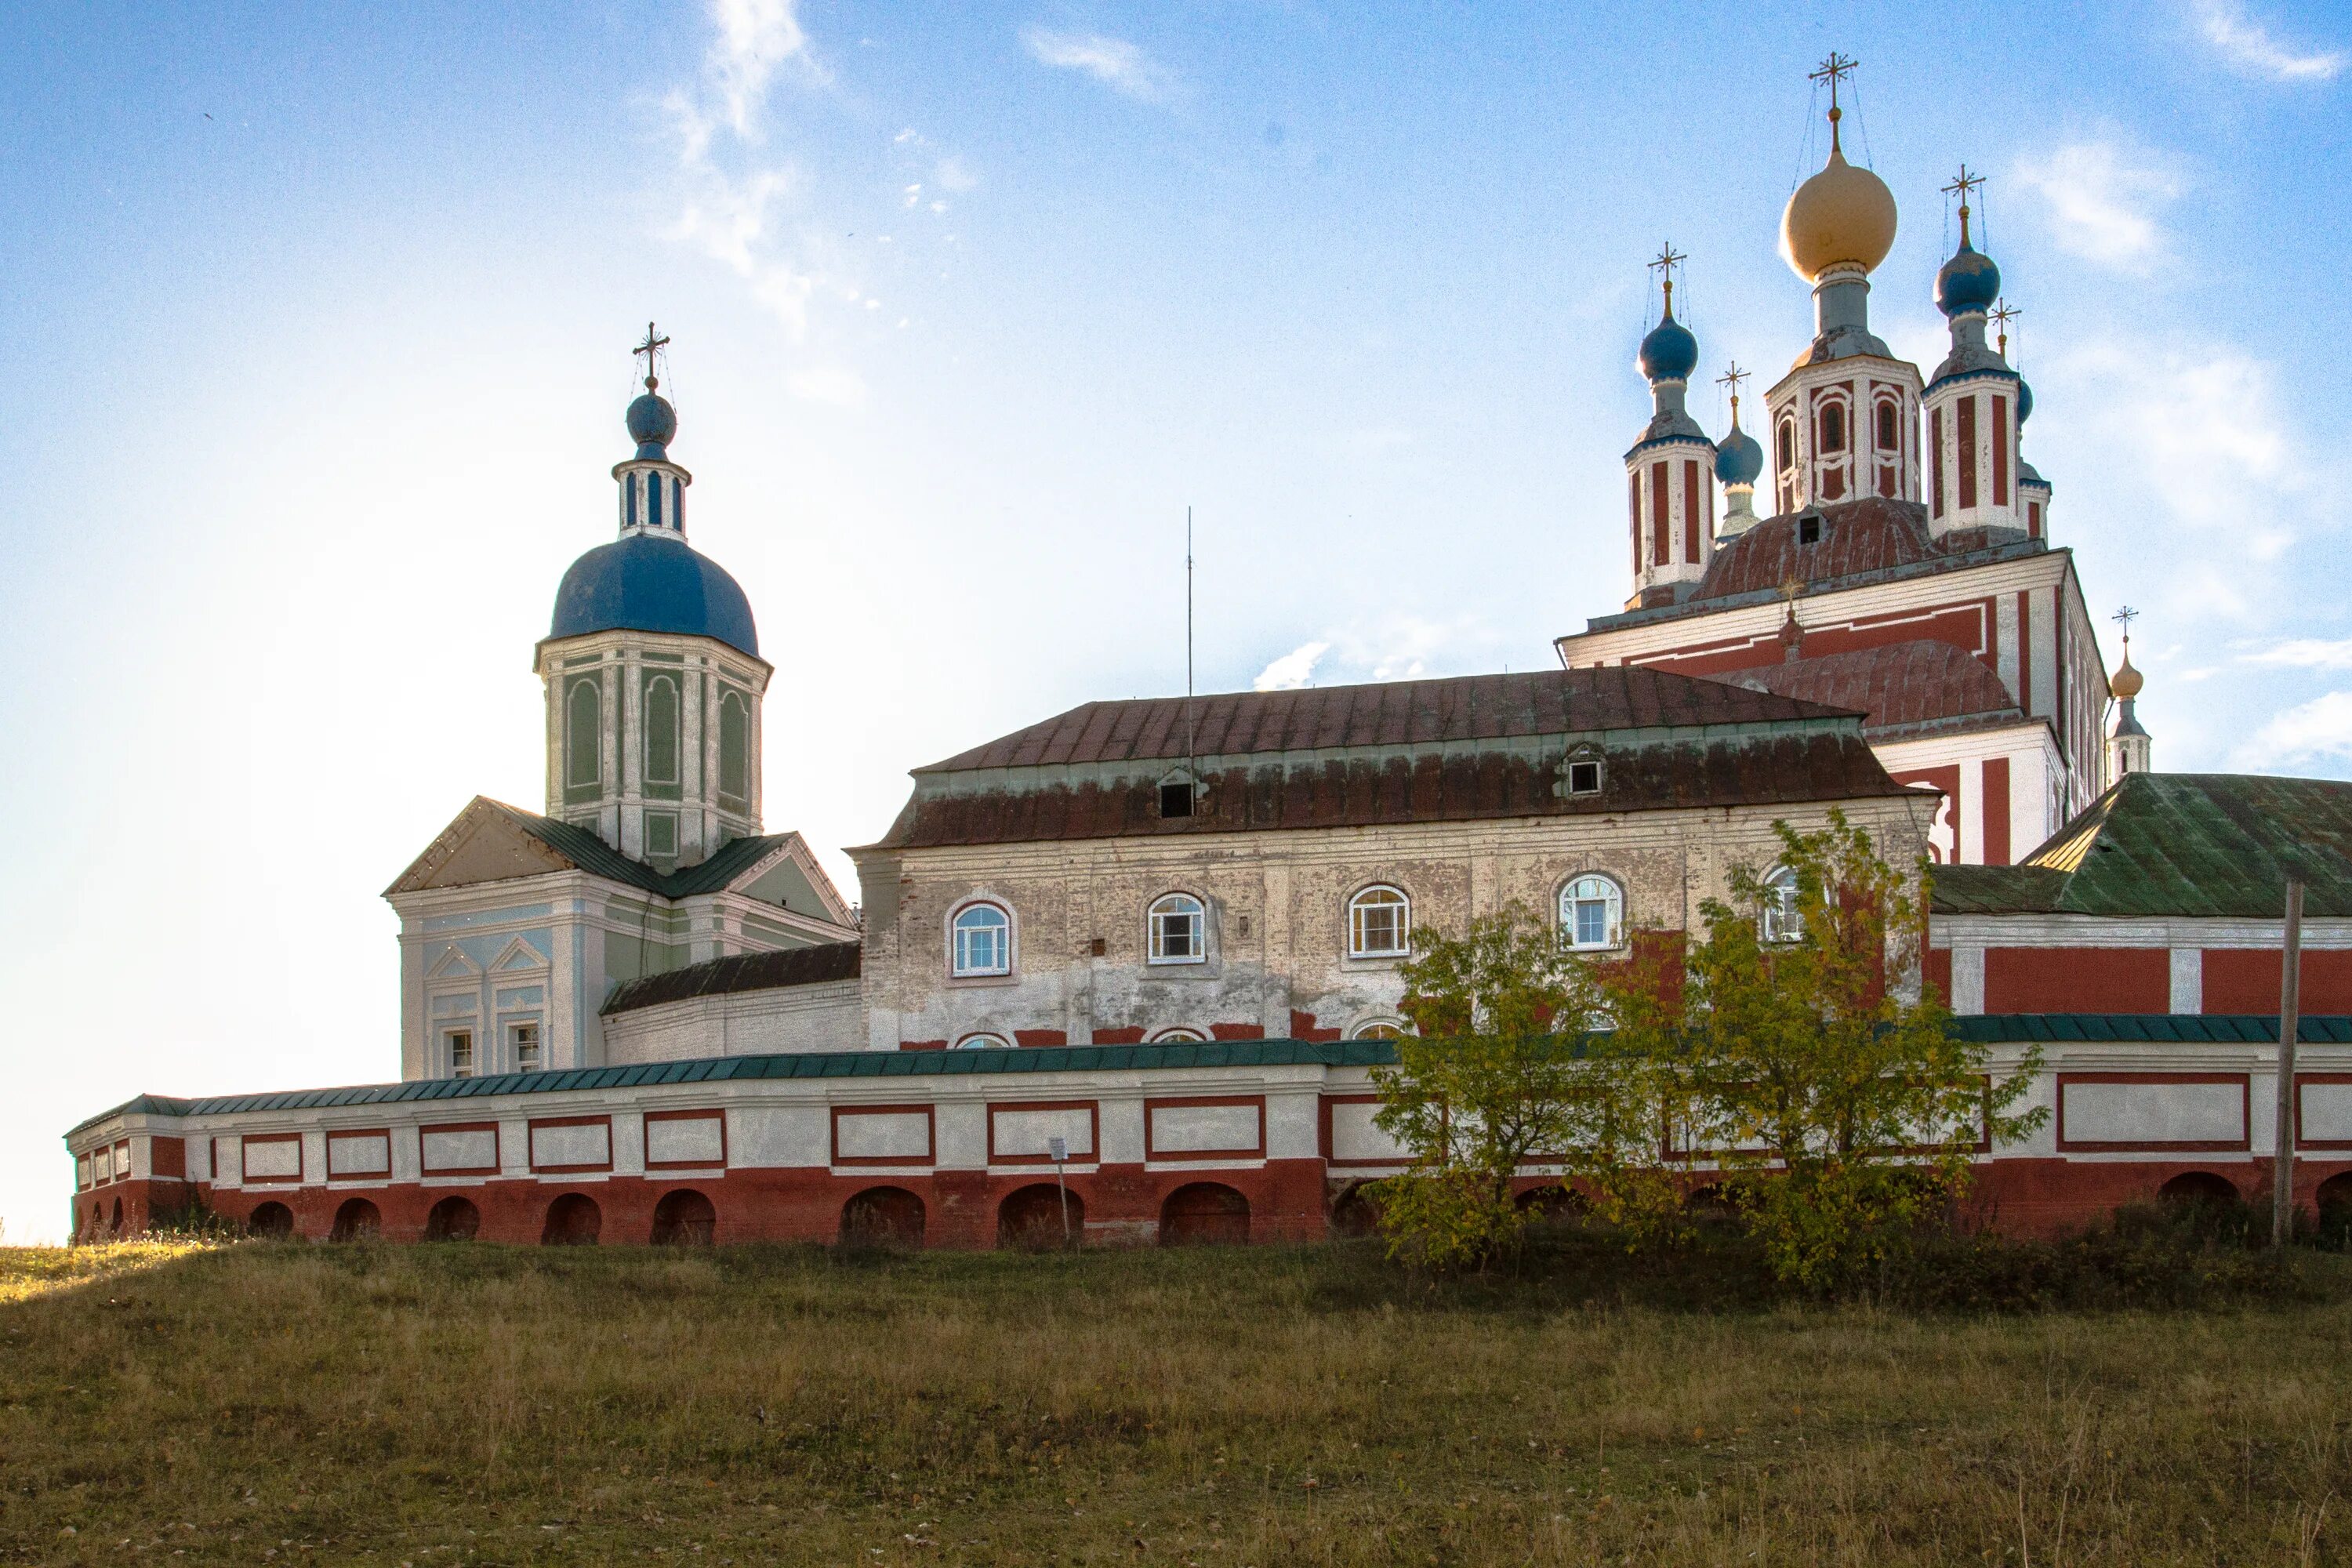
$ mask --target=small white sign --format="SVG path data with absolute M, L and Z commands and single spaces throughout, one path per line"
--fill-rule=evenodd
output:
M 1067 1157 L 1067 1142 L 1064 1136 L 1056 1134 L 1049 1137 L 1047 1141 L 1047 1152 L 1051 1159 L 1057 1163 L 1065 1162 Z

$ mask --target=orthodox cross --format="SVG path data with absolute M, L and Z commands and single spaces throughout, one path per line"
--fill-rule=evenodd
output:
M 1961 243 L 1965 247 L 1969 242 L 1970 194 L 1984 185 L 1985 180 L 1981 174 L 1972 174 L 1963 163 L 1955 180 L 1940 189 L 1947 195 L 1957 195 L 1959 199 L 1958 213 L 1962 230 Z
M 2140 613 L 2127 605 L 2121 607 L 2110 619 L 2121 626 L 2124 642 L 2127 650 L 2129 636 L 2129 626 L 2132 621 L 2139 616 Z
M 1686 254 L 1675 251 L 1669 239 L 1664 245 L 1657 258 L 1647 264 L 1650 269 L 1663 274 L 1665 314 L 1671 315 L 1674 269 L 1687 258 Z
M 1858 62 L 1833 50 L 1815 71 L 1809 73 L 1808 80 L 1827 82 L 1831 93 L 1832 102 L 1828 116 L 1832 130 L 1832 152 L 1838 151 L 1839 143 L 1839 122 L 1843 116 L 1838 101 L 1839 84 L 1853 73 Z
M 1733 361 L 1725 374 L 1717 378 L 1717 384 L 1727 386 L 1730 400 L 1733 424 L 1737 427 L 1738 415 L 1739 396 L 1739 387 L 1744 381 L 1749 378 L 1751 373 L 1743 370 Z
M 2021 313 L 2015 308 L 2007 306 L 2005 300 L 1997 300 L 1996 306 L 1989 314 L 1989 320 L 1997 326 L 1999 332 L 1999 352 L 2005 356 L 2009 336 L 2008 323 Z
M 656 336 L 655 324 L 649 321 L 645 341 L 632 351 L 634 355 L 641 354 L 646 357 L 646 371 L 645 384 L 649 392 L 657 388 L 655 356 L 656 351 L 667 346 L 671 340 L 667 336 Z

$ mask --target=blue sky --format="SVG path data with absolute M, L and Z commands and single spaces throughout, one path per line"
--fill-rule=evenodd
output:
M 607 536 L 633 340 L 651 317 L 668 332 L 694 540 L 751 592 L 770 658 L 767 822 L 805 831 L 856 897 L 841 847 L 878 837 L 904 797 L 906 769 L 1078 702 L 1181 689 L 1183 508 L 1197 512 L 1202 688 L 1541 666 L 1549 638 L 1623 599 L 1620 458 L 1647 408 L 1630 360 L 1651 306 L 1643 263 L 1667 237 L 1690 254 L 1685 299 L 1705 365 L 1784 366 L 1808 334 L 1808 293 L 1774 254 L 1780 206 L 1822 152 L 1806 71 L 1832 47 L 1862 59 L 1854 138 L 1901 204 L 1902 235 L 1875 279 L 1874 323 L 1907 357 L 1941 357 L 1928 289 L 1951 232 L 1938 189 L 1961 160 L 1988 172 L 1985 239 L 2022 315 L 2015 354 L 2038 394 L 2027 440 L 2095 608 L 2136 604 L 2159 767 L 2352 771 L 2352 587 L 2326 453 L 2346 451 L 2346 280 L 2352 254 L 2352 12 L 2277 0 L 1976 7 L 1032 4 L 958 7 L 723 0 L 719 4 L 26 9 L 0 68 L 0 332 L 11 363 L 0 462 L 15 486 L 0 584 L 0 802 L 16 831 L 1 907 L 0 1222 L 12 1241 L 63 1229 L 66 1126 L 125 1097 L 378 1080 L 396 1073 L 395 921 L 377 895 L 474 793 L 537 805 L 541 699 L 529 665 L 563 564 Z

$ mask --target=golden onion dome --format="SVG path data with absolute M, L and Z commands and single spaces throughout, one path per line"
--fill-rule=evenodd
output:
M 1869 272 L 1890 253 L 1897 227 L 1896 205 L 1887 186 L 1871 171 L 1850 164 L 1843 156 L 1836 133 L 1837 110 L 1832 110 L 1832 144 L 1827 164 L 1797 189 L 1784 211 L 1781 251 L 1792 268 L 1809 282 L 1816 282 L 1835 265 L 1851 264 Z
M 2127 649 L 2122 663 L 2110 680 L 2111 692 L 2116 699 L 2125 700 L 2135 700 L 2144 687 L 2144 676 L 2131 664 Z

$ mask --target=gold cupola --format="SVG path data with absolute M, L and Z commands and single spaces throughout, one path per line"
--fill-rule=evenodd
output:
M 1829 112 L 1832 141 L 1827 164 L 1797 188 L 1783 213 L 1781 252 L 1793 269 L 1809 283 L 1817 283 L 1832 269 L 1849 266 L 1867 274 L 1890 253 L 1897 229 L 1896 205 L 1887 186 L 1871 171 L 1849 163 L 1843 153 L 1839 132 L 1842 111 L 1833 104 Z

